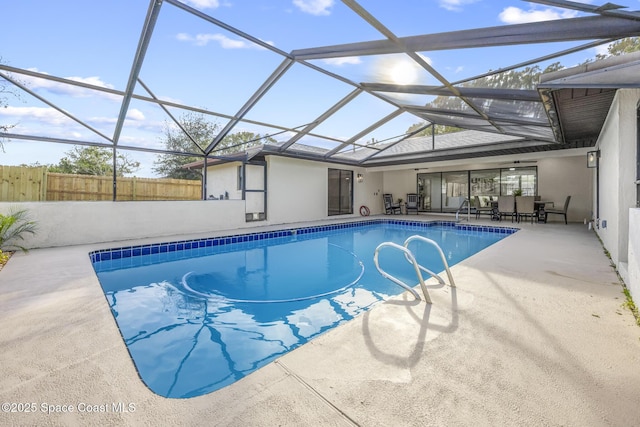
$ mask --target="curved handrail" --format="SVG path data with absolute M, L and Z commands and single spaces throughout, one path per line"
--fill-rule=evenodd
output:
M 408 250 L 408 246 L 411 241 L 418 240 L 428 243 L 432 245 L 436 248 L 439 253 L 445 268 L 449 281 L 451 287 L 455 287 L 455 283 L 451 273 L 445 256 L 442 250 L 438 244 L 433 240 L 427 238 L 420 235 L 413 235 L 406 239 L 403 247 Z M 445 284 L 441 277 L 437 274 L 416 263 L 415 258 L 411 252 L 412 251 L 407 251 L 412 254 L 412 260 L 407 258 L 408 261 L 416 264 L 421 270 L 426 272 L 439 281 L 443 285 Z M 407 252 L 405 252 L 405 257 L 407 257 Z
M 409 249 L 405 247 L 392 242 L 383 242 L 376 247 L 374 254 L 374 264 L 382 276 L 392 281 L 412 293 L 416 300 L 421 300 L 420 296 L 414 289 L 395 277 L 389 274 L 380 267 L 378 259 L 379 250 L 385 247 L 392 247 L 402 251 L 409 262 L 413 264 L 417 276 L 426 301 L 427 303 L 431 304 L 432 302 L 429 295 L 422 275 L 420 271 L 422 267 L 418 264 L 414 256 Z
M 459 217 L 460 211 L 461 213 L 466 205 L 467 218 L 467 222 L 470 222 L 470 218 L 471 206 L 469 198 L 465 198 L 459 207 L 455 214 L 456 222 L 457 222 L 461 221 Z

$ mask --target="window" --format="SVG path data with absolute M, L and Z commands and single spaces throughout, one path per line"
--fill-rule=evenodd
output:
M 243 178 L 244 174 L 243 173 L 244 167 L 245 166 L 241 165 L 237 167 L 237 190 L 243 190 Z
M 443 212 L 454 212 L 458 211 L 464 201 L 468 196 L 469 181 L 468 179 L 468 171 L 464 171 L 460 172 L 447 172 L 442 174 L 442 190 Z
M 328 216 L 334 215 L 351 214 L 353 213 L 353 171 L 348 170 L 328 169 Z
M 501 195 L 512 195 L 515 191 L 520 190 L 523 196 L 535 196 L 537 193 L 536 188 L 537 168 L 535 167 L 523 168 L 517 168 L 501 169 Z

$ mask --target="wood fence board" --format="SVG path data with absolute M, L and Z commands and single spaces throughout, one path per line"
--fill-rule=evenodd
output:
M 45 191 L 45 178 L 46 168 L 42 167 L 1 166 L 0 167 L 0 201 L 36 201 L 43 200 Z
M 11 166 L 0 166 L 0 201 L 31 201 L 48 200 L 52 201 L 79 200 L 113 200 L 113 178 L 109 176 L 78 175 L 54 173 L 47 173 L 44 167 L 34 168 Z M 127 177 L 117 177 L 117 200 L 125 201 L 138 200 L 199 200 L 201 196 L 201 181 L 174 179 L 162 179 Z

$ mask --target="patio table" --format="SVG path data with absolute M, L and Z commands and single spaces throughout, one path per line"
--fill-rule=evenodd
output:
M 540 200 L 538 201 L 534 201 L 534 205 L 535 209 L 537 212 L 537 221 L 546 223 L 547 221 L 547 216 L 545 212 L 545 205 L 548 204 L 553 205 L 553 201 L 548 201 Z

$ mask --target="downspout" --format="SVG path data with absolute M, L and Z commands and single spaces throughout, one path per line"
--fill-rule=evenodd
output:
M 202 189 L 202 195 L 201 193 L 202 200 L 207 200 L 207 169 L 208 163 L 207 161 L 208 159 L 206 155 L 204 157 L 203 168 Z
M 117 163 L 116 158 L 117 154 L 116 147 L 114 143 L 113 150 L 113 154 L 112 158 L 113 164 L 113 170 L 112 183 L 113 187 L 112 196 L 112 200 L 115 201 L 117 200 L 117 169 L 116 171 Z

